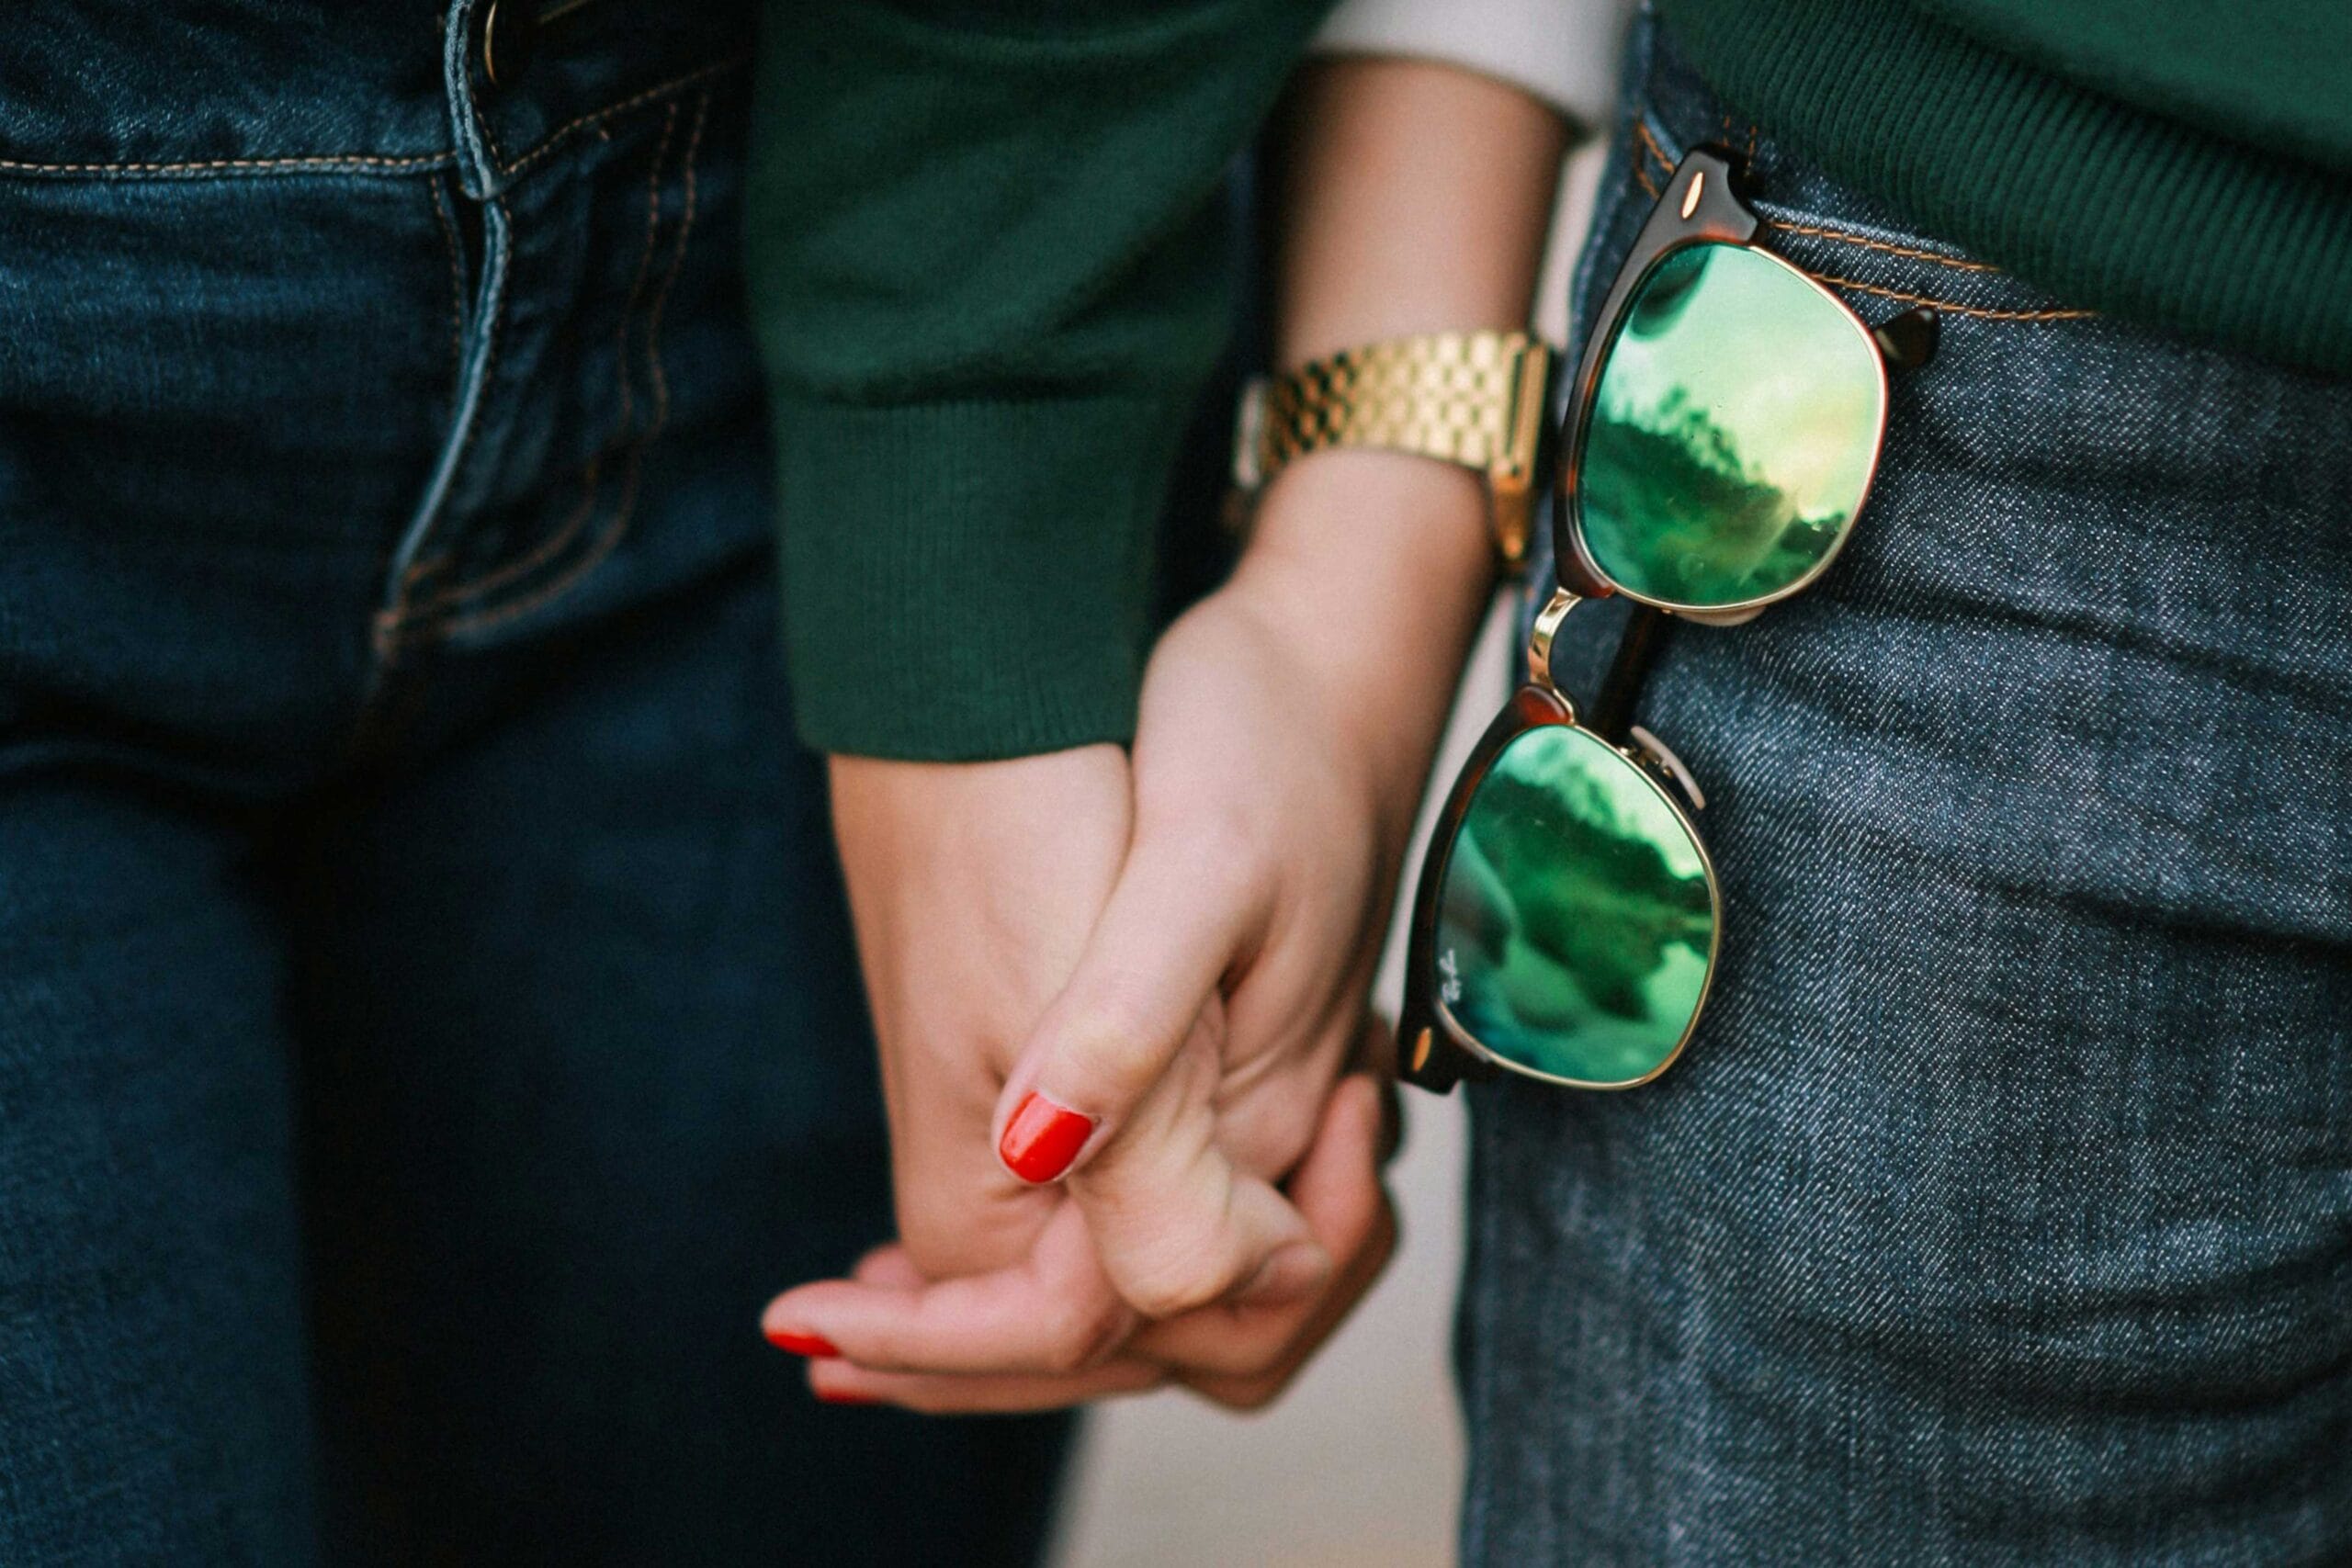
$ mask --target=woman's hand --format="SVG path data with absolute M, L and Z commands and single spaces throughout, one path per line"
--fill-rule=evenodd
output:
M 1247 563 L 1163 638 L 1147 677 L 1134 767 L 1108 748 L 976 767 L 836 761 L 834 811 L 882 1049 L 902 1235 L 844 1280 L 803 1286 L 772 1303 L 764 1323 L 779 1345 L 820 1354 L 813 1382 L 828 1397 L 888 1397 L 931 1409 L 1035 1408 L 1181 1381 L 1226 1404 L 1254 1406 L 1276 1393 L 1375 1278 L 1394 1246 L 1394 1214 L 1379 1179 L 1383 1100 L 1372 1072 L 1332 1089 L 1351 1063 L 1385 1066 L 1385 1038 L 1367 1047 L 1364 1005 L 1406 835 L 1488 572 L 1481 496 L 1469 477 L 1386 454 L 1343 454 L 1304 467 L 1272 490 Z M 1097 1139 L 1068 1186 L 1023 1183 L 993 1156 L 988 1118 L 1033 1081 L 1101 1110 L 1125 1135 Z M 1356 605 L 1396 606 L 1357 646 L 1335 637 Z M 1133 1055 L 1104 1068 L 1093 1047 L 1132 1043 Z
M 1471 476 L 1407 457 L 1334 452 L 1285 474 L 1268 493 L 1253 545 L 1231 581 L 1179 620 L 1147 670 L 1135 760 L 1135 841 L 1084 957 L 1011 1075 L 997 1125 L 1011 1126 L 1034 1095 L 1094 1123 L 1068 1182 L 1091 1221 L 1102 1266 L 1125 1300 L 1149 1317 L 1170 1317 L 1253 1285 L 1267 1269 L 1307 1280 L 1317 1266 L 1269 1183 L 1293 1168 L 1309 1145 L 1324 1100 L 1359 1035 L 1408 836 L 1461 663 L 1484 606 L 1491 569 L 1480 488 Z
M 1294 1239 L 1261 1181 L 1296 1158 L 1361 1010 L 1431 753 L 1493 576 L 1482 484 L 1467 471 L 1382 451 L 1339 450 L 1293 464 L 1264 492 L 1250 546 L 1232 581 L 1171 627 L 1148 669 L 1136 750 L 1136 840 L 1085 960 L 1014 1074 L 996 1122 L 1008 1164 L 1035 1180 L 1076 1168 L 1127 1134 L 1155 1168 L 1133 1204 L 1104 1195 L 1099 1172 L 1073 1189 L 1096 1216 L 1102 1261 L 1127 1300 L 1148 1313 L 1178 1312 L 1244 1283 Z M 1494 80 L 1431 62 L 1363 59 L 1321 62 L 1302 72 L 1278 127 L 1277 356 L 1287 366 L 1406 333 L 1526 322 L 1566 143 L 1566 127 L 1547 106 Z M 1227 1001 L 1229 1033 L 1217 1052 L 1194 1031 L 1210 998 Z

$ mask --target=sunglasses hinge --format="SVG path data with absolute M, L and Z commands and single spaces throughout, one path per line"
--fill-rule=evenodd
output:
M 1552 594 L 1534 619 L 1526 648 L 1527 672 L 1530 682 L 1544 687 L 1567 704 L 1566 694 L 1561 692 L 1551 672 L 1551 653 L 1560 626 L 1571 610 L 1582 601 L 1582 596 L 1566 588 L 1555 586 Z M 1573 722 L 1573 704 L 1569 704 Z

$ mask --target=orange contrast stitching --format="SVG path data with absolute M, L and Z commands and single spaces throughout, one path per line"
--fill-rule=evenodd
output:
M 1637 118 L 1633 125 L 1641 147 L 1656 158 L 1664 173 L 1670 174 L 1674 166 L 1673 161 L 1668 158 L 1644 121 Z
M 1891 288 L 1824 274 L 1812 274 L 1820 283 L 1915 304 L 1930 306 L 1957 314 L 1992 320 L 2041 322 L 2095 318 L 2097 311 L 2071 308 L 2028 310 L 2014 310 L 1969 306 L 1934 297 Z
M 558 144 L 576 130 L 628 111 L 710 77 L 733 70 L 744 63 L 744 57 L 736 57 L 709 64 L 592 113 L 582 115 L 558 128 L 534 147 L 500 169 L 501 176 L 511 176 L 550 153 Z
M 480 100 L 475 99 L 472 108 L 474 124 L 488 152 L 492 168 L 504 168 L 504 156 L 491 129 L 487 117 L 482 111 Z
M 450 622 L 450 633 L 485 630 L 537 609 L 577 582 L 612 553 L 628 531 L 639 487 L 645 455 L 665 425 L 667 407 L 660 365 L 659 329 L 670 288 L 681 269 L 695 218 L 695 161 L 711 96 L 707 90 L 698 103 L 696 118 L 684 155 L 686 195 L 676 249 L 648 312 L 647 355 L 657 389 L 657 409 L 641 439 L 630 449 L 628 475 L 611 524 L 573 568 L 532 594 L 496 609 Z
M 1966 305 L 1942 299 L 1823 274 L 1811 274 L 1825 284 L 1913 304 L 1930 306 L 1957 314 L 1988 320 L 2025 322 L 2049 322 L 2096 318 L 2097 311 L 2070 308 L 2012 310 Z M 1903 246 L 1846 231 L 1764 218 L 1765 227 L 1856 245 L 1860 247 L 1933 263 L 1959 272 L 2001 275 L 2001 269 L 1990 264 L 1949 256 L 1914 247 Z M 1636 118 L 1632 122 L 1638 148 L 1670 171 L 1672 164 L 1643 120 Z M 1653 198 L 1660 193 L 1637 156 L 1631 167 L 1634 178 Z
M 44 175 L 123 173 L 155 174 L 198 173 L 232 170 L 301 169 L 337 170 L 356 167 L 406 171 L 453 163 L 453 153 L 444 152 L 399 157 L 354 154 L 322 154 L 259 159 L 224 159 L 184 162 L 108 163 L 45 163 L 0 159 L 0 173 Z
M 1962 272 L 1997 274 L 2002 270 L 1992 264 L 1949 256 L 1939 253 L 1883 242 L 1856 233 L 1767 218 L 1762 220 L 1765 226 L 1780 231 L 1848 243 L 1871 250 L 1933 263 Z

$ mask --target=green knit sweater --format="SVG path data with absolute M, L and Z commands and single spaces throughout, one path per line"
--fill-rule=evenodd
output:
M 766 0 L 749 213 L 751 296 L 775 394 L 787 647 L 799 733 L 820 750 L 914 758 L 992 758 L 1130 738 L 1148 626 L 1153 541 L 1179 434 L 1226 333 L 1222 175 L 1254 133 L 1327 0 Z M 2097 310 L 2143 318 L 2327 373 L 2352 367 L 2352 0 L 1660 0 L 1676 37 L 1727 96 L 1778 135 L 1951 239 Z
M 774 391 L 786 644 L 798 731 L 821 750 L 949 760 L 1014 755 L 1131 737 L 1148 626 L 1156 529 L 1182 431 L 1226 340 L 1230 316 L 1225 173 L 1251 139 L 1326 6 L 1307 0 L 771 0 L 763 17 L 748 238 L 752 300 Z
M 1707 78 L 1747 116 L 1849 183 L 1881 196 L 1925 226 L 2086 306 L 2164 325 L 2324 373 L 2352 372 L 2352 0 L 1659 0 L 1669 30 Z

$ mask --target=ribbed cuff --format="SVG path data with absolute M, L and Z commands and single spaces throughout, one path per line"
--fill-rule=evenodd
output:
M 786 649 L 798 735 L 816 750 L 904 759 L 970 761 L 1131 739 L 1149 623 L 1155 544 L 1170 472 L 1189 402 L 1142 398 L 1050 398 L 871 407 L 779 400 L 775 407 Z

